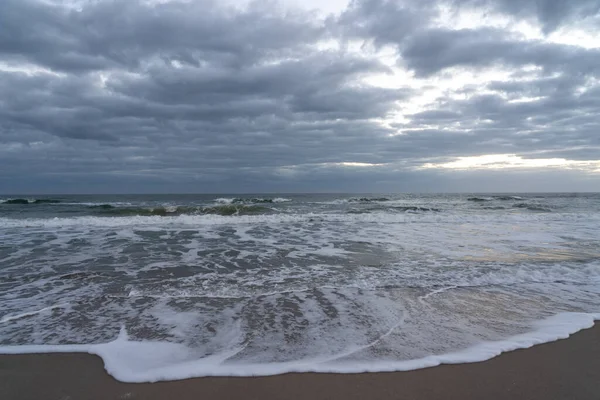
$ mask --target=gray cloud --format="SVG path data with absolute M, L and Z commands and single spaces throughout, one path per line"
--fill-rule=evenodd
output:
M 352 39 L 353 38 L 369 39 L 377 47 L 389 44 L 399 44 L 405 39 L 429 24 L 431 19 L 437 14 L 435 1 L 428 0 L 416 1 L 364 0 L 353 0 L 331 28 L 342 33 L 343 37 Z
M 575 22 L 579 24 L 585 21 L 600 17 L 600 3 L 596 0 L 490 0 L 466 0 L 459 2 L 462 6 L 483 7 L 505 13 L 515 17 L 524 18 L 532 18 L 538 21 L 542 26 L 545 32 L 548 33 L 567 23 Z
M 6 0 L 3 5 L 3 12 L 0 17 L 0 49 L 5 57 L 34 62 L 60 71 L 79 72 L 112 68 L 143 68 L 145 64 L 156 58 L 165 61 L 176 61 L 197 66 L 207 64 L 227 65 L 233 67 L 270 57 L 291 56 L 305 50 L 306 46 L 322 35 L 323 27 L 312 22 L 310 15 L 303 14 L 287 15 L 279 14 L 256 2 L 254 8 L 241 13 L 219 7 L 218 2 L 210 0 L 195 2 L 174 2 L 154 5 L 138 0 L 124 2 L 104 1 L 83 3 L 80 10 L 33 0 Z
M 402 52 L 402 58 L 411 69 L 422 75 L 428 75 L 450 67 L 479 67 L 499 64 L 514 67 L 525 65 L 534 65 L 542 67 L 546 73 L 559 72 L 581 75 L 591 74 L 596 75 L 600 73 L 600 49 L 593 49 L 573 48 L 573 46 L 541 43 L 537 41 L 528 41 L 512 38 L 504 31 L 497 29 L 464 29 L 460 30 L 438 29 L 430 29 L 414 36 L 407 42 Z
M 210 0 L 153 4 L 140 1 L 79 3 L 75 8 L 47 1 L 5 0 L 0 18 L 0 191 L 132 191 L 381 190 L 429 190 L 446 187 L 443 179 L 469 174 L 419 170 L 422 163 L 470 155 L 514 153 L 533 158 L 564 157 L 573 160 L 599 160 L 600 102 L 600 50 L 522 39 L 499 29 L 452 30 L 433 26 L 440 2 L 356 0 L 338 17 L 318 18 L 313 13 L 273 7 L 273 3 L 253 3 L 246 9 L 228 9 Z M 455 71 L 476 71 L 497 67 L 512 70 L 511 79 L 464 83 L 459 91 L 443 93 L 424 109 L 403 115 L 404 121 L 387 120 L 421 94 L 413 82 L 450 75 Z M 546 3 L 518 5 L 508 1 L 495 3 L 465 2 L 456 7 L 488 7 L 514 18 L 535 18 L 547 29 L 554 29 L 595 10 L 592 2 L 563 3 L 558 9 Z M 395 49 L 399 66 L 415 73 L 415 81 L 394 89 L 368 85 L 361 80 L 373 74 L 395 73 L 376 53 L 386 45 Z M 343 162 L 384 164 L 376 167 L 342 166 Z M 355 40 L 366 44 L 359 52 L 352 50 Z M 325 46 L 336 39 L 341 46 Z M 476 174 L 471 182 L 485 182 Z M 521 179 L 533 179 L 533 172 Z

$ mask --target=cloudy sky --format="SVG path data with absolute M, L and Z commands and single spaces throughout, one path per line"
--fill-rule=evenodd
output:
M 600 0 L 338 0 L 334 1 L 88 0 L 2 0 L 0 19 L 0 193 L 179 192 L 335 192 L 600 191 Z

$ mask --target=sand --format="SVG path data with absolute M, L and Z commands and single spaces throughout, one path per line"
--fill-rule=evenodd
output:
M 116 381 L 104 371 L 100 357 L 85 354 L 0 355 L 0 400 L 10 400 L 149 399 L 171 399 L 176 400 L 199 399 L 309 399 L 313 400 L 326 399 L 394 399 L 429 400 L 478 399 L 545 400 L 600 399 L 600 324 L 593 328 L 584 330 L 566 339 L 504 354 L 485 362 L 443 366 L 406 372 L 358 374 L 290 374 L 267 377 L 239 378 L 200 378 L 150 384 L 127 384 Z

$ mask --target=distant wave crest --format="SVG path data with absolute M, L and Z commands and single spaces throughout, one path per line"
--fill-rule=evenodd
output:
M 523 199 L 523 197 L 518 196 L 500 195 L 499 196 L 495 196 L 487 197 L 479 196 L 469 197 L 466 201 L 477 202 L 498 201 L 524 200 Z
M 386 197 L 362 197 L 360 198 L 352 198 L 348 199 L 348 202 L 353 203 L 366 203 L 379 202 L 383 202 L 390 201 L 390 199 Z
M 251 204 L 274 203 L 279 203 L 290 202 L 293 200 L 286 198 L 279 197 L 273 198 L 239 198 L 216 198 L 213 202 L 220 204 Z
M 108 204 L 100 205 L 88 207 L 97 214 L 107 216 L 168 216 L 191 215 L 204 215 L 209 214 L 226 216 L 235 215 L 241 215 L 264 214 L 273 211 L 266 207 L 251 205 L 229 204 L 214 206 L 203 207 L 181 206 L 140 207 L 118 207 Z
M 51 199 L 33 199 L 17 198 L 13 198 L 15 199 L 10 199 L 0 200 L 0 204 L 15 205 L 19 205 L 40 204 L 56 204 L 61 202 L 59 200 Z

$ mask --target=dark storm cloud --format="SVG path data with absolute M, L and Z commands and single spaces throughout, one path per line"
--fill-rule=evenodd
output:
M 510 83 L 493 81 L 471 93 L 467 100 L 449 99 L 439 104 L 439 109 L 412 114 L 410 123 L 396 125 L 400 130 L 408 130 L 403 139 L 412 143 L 410 147 L 415 148 L 420 143 L 437 143 L 441 146 L 437 154 L 451 156 L 503 153 L 526 153 L 544 150 L 541 158 L 563 157 L 570 159 L 599 160 L 598 147 L 600 143 L 600 122 L 598 115 L 600 105 L 597 89 L 578 93 L 585 80 L 581 78 L 575 79 L 562 76 L 553 78 L 543 77 L 537 80 Z M 479 94 L 478 92 L 487 89 L 494 90 L 496 94 Z M 420 127 L 418 131 L 410 131 Z M 437 126 L 437 130 L 430 127 Z
M 445 29 L 431 29 L 418 34 L 408 40 L 402 52 L 402 56 L 408 67 L 414 70 L 421 75 L 429 75 L 450 67 L 480 67 L 498 64 L 514 67 L 531 64 L 542 67 L 545 72 L 567 72 L 571 74 L 598 74 L 600 70 L 600 50 L 577 48 L 572 46 L 542 43 L 538 41 L 526 41 L 511 37 L 504 31 L 497 29 L 484 29 L 455 30 Z
M 540 22 L 545 32 L 548 33 L 569 22 L 574 22 L 578 23 L 598 17 L 600 10 L 600 3 L 596 0 L 464 0 L 456 2 L 462 6 L 482 7 L 503 13 L 506 13 L 514 17 L 527 18 L 533 18 Z
M 293 55 L 304 50 L 306 46 L 322 35 L 322 27 L 312 23 L 309 15 L 300 14 L 288 15 L 277 14 L 258 4 L 254 8 L 242 13 L 220 7 L 218 1 L 178 2 L 152 5 L 141 0 L 84 2 L 78 8 L 60 7 L 51 3 L 32 0 L 5 0 L 3 4 L 3 11 L 0 15 L 0 50 L 6 57 L 29 61 L 62 71 L 78 72 L 120 67 L 139 68 L 151 58 L 161 58 L 166 61 L 174 60 L 196 66 L 206 64 L 237 66 L 258 61 L 263 57 Z
M 350 37 L 368 38 L 378 46 L 385 45 L 395 45 L 399 52 L 399 62 L 404 63 L 418 74 L 428 75 L 450 67 L 474 67 L 500 64 L 514 67 L 530 64 L 539 65 L 548 71 L 563 71 L 566 67 L 569 73 L 583 74 L 588 73 L 599 74 L 600 49 L 588 49 L 524 39 L 517 34 L 498 28 L 454 29 L 435 26 L 434 19 L 440 12 L 439 6 L 443 6 L 455 13 L 472 8 L 505 12 L 508 17 L 534 16 L 544 24 L 550 24 L 555 27 L 563 23 L 570 22 L 581 28 L 583 21 L 591 21 L 596 33 L 600 33 L 600 3 L 596 0 L 571 1 L 497 0 L 433 1 L 428 0 L 420 2 L 375 0 L 353 1 L 338 21 L 344 28 L 344 33 Z
M 348 38 L 370 39 L 376 46 L 380 46 L 392 43 L 397 44 L 428 24 L 430 19 L 436 15 L 435 2 L 431 0 L 413 1 L 365 0 L 355 0 L 350 2 L 349 6 L 340 16 L 333 28 L 341 32 Z
M 549 31 L 595 11 L 593 2 L 561 2 L 558 8 L 547 2 L 461 2 L 360 0 L 352 2 L 340 15 L 322 19 L 315 14 L 259 2 L 242 9 L 227 8 L 215 1 L 202 0 L 157 4 L 141 1 L 54 2 L 27 0 L 4 0 L 0 14 L 0 191 L 112 191 L 245 191 L 268 190 L 423 190 L 442 185 L 445 172 L 418 170 L 421 165 L 432 160 L 450 161 L 452 157 L 502 153 L 520 153 L 539 158 L 562 157 L 577 160 L 594 160 L 598 157 L 600 50 L 523 39 L 498 28 L 455 30 L 434 25 L 441 4 L 459 9 L 476 6 L 516 18 L 533 18 Z M 387 46 L 393 48 L 398 64 L 422 80 L 447 76 L 460 71 L 499 67 L 513 71 L 510 79 L 466 83 L 456 93 L 444 93 L 423 110 L 403 114 L 405 122 L 385 121 L 422 94 L 412 81 L 397 90 L 368 85 L 361 80 L 373 74 L 393 75 L 392 67 L 382 62 L 375 52 Z M 379 164 L 371 167 L 340 164 L 345 162 Z M 362 51 L 351 50 L 356 42 L 363 43 Z

